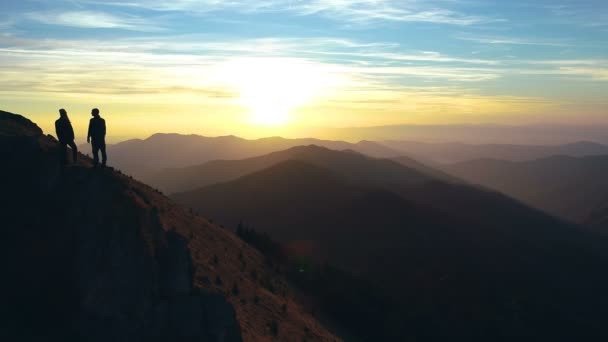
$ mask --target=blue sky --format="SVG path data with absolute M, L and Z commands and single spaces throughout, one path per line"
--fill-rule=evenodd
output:
M 529 123 L 608 124 L 608 2 L 599 0 L 511 1 L 453 0 L 258 0 L 97 1 L 93 0 L 52 1 L 6 0 L 0 4 L 0 98 L 3 108 L 43 118 L 55 114 L 55 107 L 68 107 L 73 111 L 84 112 L 93 105 L 102 106 L 127 128 L 118 131 L 124 136 L 141 135 L 156 131 L 200 132 L 250 134 L 255 123 L 281 123 L 284 131 L 289 126 L 365 126 L 407 123 L 486 123 L 525 124 Z M 145 127 L 132 126 L 143 117 L 148 118 Z M 168 111 L 175 113 L 170 120 L 162 115 Z

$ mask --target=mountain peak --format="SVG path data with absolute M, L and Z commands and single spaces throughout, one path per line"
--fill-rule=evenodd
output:
M 38 136 L 43 134 L 42 130 L 34 123 L 21 115 L 11 113 L 0 110 L 0 135 L 15 136 L 15 135 L 32 136 Z

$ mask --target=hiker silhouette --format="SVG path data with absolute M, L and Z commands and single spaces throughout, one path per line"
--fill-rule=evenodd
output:
M 72 151 L 73 159 L 72 157 L 72 162 L 75 163 L 77 162 L 77 154 L 78 152 L 76 144 L 74 142 L 75 135 L 74 134 L 73 128 L 67 114 L 67 110 L 63 109 L 59 109 L 60 118 L 55 121 L 55 126 L 57 137 L 59 141 L 60 145 L 60 154 L 61 152 L 60 160 L 62 164 L 67 164 L 67 146 L 69 145 Z
M 106 149 L 105 139 L 106 131 L 106 127 L 105 120 L 99 116 L 99 109 L 93 108 L 91 114 L 93 117 L 90 121 L 88 131 L 87 139 L 87 143 L 91 143 L 92 147 L 94 166 L 97 166 L 99 163 L 99 159 L 98 154 L 101 150 L 102 158 L 102 168 L 106 165 L 107 158 Z

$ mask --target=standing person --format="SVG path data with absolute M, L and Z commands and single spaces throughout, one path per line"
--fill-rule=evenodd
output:
M 92 148 L 94 163 L 95 168 L 99 164 L 98 152 L 101 151 L 102 157 L 102 167 L 105 167 L 107 159 L 105 142 L 106 128 L 105 120 L 99 116 L 99 109 L 93 108 L 91 113 L 93 117 L 90 121 L 89 125 L 87 139 L 87 143 L 92 143 Z
M 55 121 L 55 126 L 57 137 L 59 141 L 61 153 L 61 157 L 60 159 L 62 164 L 67 164 L 67 146 L 69 145 L 72 151 L 73 157 L 72 159 L 73 163 L 77 163 L 77 154 L 78 152 L 76 144 L 74 142 L 75 135 L 74 134 L 73 128 L 67 114 L 67 110 L 63 109 L 59 109 L 60 118 Z

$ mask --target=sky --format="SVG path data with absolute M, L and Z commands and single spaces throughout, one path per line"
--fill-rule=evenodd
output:
M 426 125 L 473 124 L 526 125 L 535 124 L 608 125 L 608 2 L 604 0 L 503 1 L 481 0 L 188 0 L 159 1 L 145 0 L 2 0 L 0 10 L 0 109 L 25 114 L 50 133 L 59 108 L 66 108 L 77 132 L 85 132 L 91 108 L 98 107 L 108 123 L 109 141 L 145 136 L 158 132 L 168 132 L 257 137 L 266 135 L 301 136 L 314 127 L 361 127 L 405 124 Z

